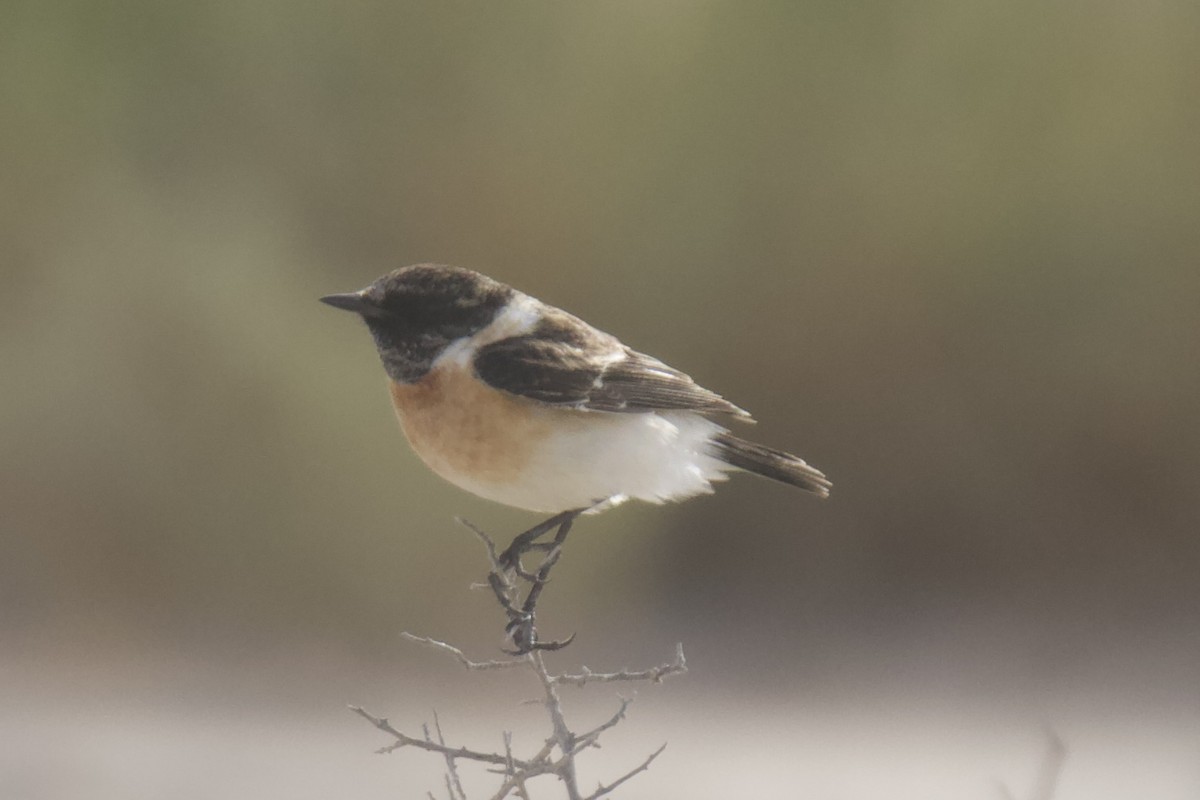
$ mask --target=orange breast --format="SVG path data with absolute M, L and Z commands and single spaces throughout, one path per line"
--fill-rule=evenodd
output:
M 546 419 L 532 404 L 489 387 L 471 374 L 468 368 L 448 364 L 431 372 L 416 384 L 390 383 L 391 398 L 402 429 L 416 452 L 428 466 L 444 478 L 461 485 L 463 481 L 503 484 L 513 482 L 527 462 L 531 452 L 546 434 Z

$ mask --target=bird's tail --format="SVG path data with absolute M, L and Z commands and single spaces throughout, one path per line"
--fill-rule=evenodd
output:
M 720 433 L 712 441 L 715 456 L 730 466 L 809 491 L 823 498 L 828 497 L 832 484 L 824 474 L 801 459 L 788 453 L 744 440 L 728 433 Z

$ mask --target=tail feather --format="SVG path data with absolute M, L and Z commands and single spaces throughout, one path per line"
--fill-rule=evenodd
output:
M 713 438 L 713 446 L 717 458 L 733 467 L 809 491 L 823 498 L 828 497 L 832 484 L 823 473 L 799 458 L 785 452 L 744 440 L 728 433 L 722 433 Z

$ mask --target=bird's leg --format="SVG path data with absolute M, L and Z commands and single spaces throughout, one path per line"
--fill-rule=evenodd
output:
M 568 532 L 575 518 L 579 516 L 586 509 L 575 509 L 558 513 L 515 537 L 510 545 L 498 557 L 498 562 L 502 568 L 521 571 L 520 559 L 522 555 L 533 549 L 546 549 L 545 545 L 536 544 L 536 540 L 555 528 L 561 529 L 565 525 Z M 527 572 L 522 577 L 533 579 Z M 561 534 L 565 539 L 565 533 Z
M 536 607 L 541 593 L 548 581 L 550 572 L 561 556 L 562 546 L 575 520 L 584 510 L 580 509 L 562 513 L 518 536 L 498 560 L 502 565 L 507 563 L 523 579 L 530 583 L 530 587 L 520 608 L 505 598 L 504 606 L 509 619 L 506 631 L 516 647 L 513 655 L 523 655 L 535 650 L 556 650 L 566 646 L 573 640 L 574 635 L 564 640 L 539 642 L 535 626 Z M 526 573 L 520 566 L 520 555 L 533 548 L 548 549 L 548 553 L 534 573 Z M 557 532 L 553 541 L 548 543 L 535 543 L 535 539 L 556 527 Z M 498 589 L 494 579 L 492 589 Z
M 547 555 L 534 575 L 522 609 L 525 613 L 532 615 L 535 609 L 542 590 L 548 581 L 550 572 L 562 554 L 562 546 L 573 525 L 574 520 L 580 512 L 576 512 L 573 516 L 566 518 L 559 526 L 558 531 Z

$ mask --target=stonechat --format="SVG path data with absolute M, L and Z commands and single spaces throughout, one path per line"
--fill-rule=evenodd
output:
M 792 454 L 738 438 L 721 423 L 725 420 L 752 421 L 748 413 L 659 360 L 639 352 L 572 315 L 471 270 L 436 264 L 420 264 L 395 270 L 360 291 L 323 297 L 321 302 L 359 314 L 369 328 L 388 377 L 392 403 L 403 430 L 416 453 L 436 473 L 460 487 L 488 499 L 519 508 L 542 512 L 572 512 L 609 507 L 631 498 L 662 504 L 708 492 L 731 471 L 749 472 L 826 497 L 832 485 L 823 473 Z

